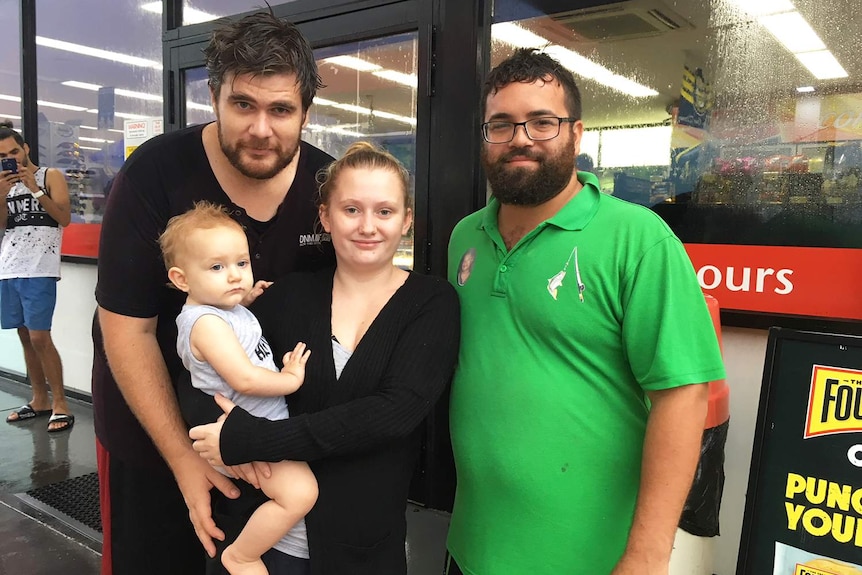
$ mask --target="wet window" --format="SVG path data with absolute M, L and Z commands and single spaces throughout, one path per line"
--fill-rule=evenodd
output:
M 573 72 L 582 92 L 584 132 L 578 165 L 597 174 L 603 192 L 649 207 L 662 216 L 685 243 L 744 244 L 775 246 L 862 247 L 862 90 L 859 86 L 862 14 L 853 0 L 826 2 L 807 0 L 634 0 L 623 2 L 576 3 L 545 0 L 527 5 L 513 0 L 496 1 L 492 29 L 492 66 L 520 47 L 542 47 Z

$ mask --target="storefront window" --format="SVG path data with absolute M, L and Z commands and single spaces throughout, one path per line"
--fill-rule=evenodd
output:
M 37 3 L 37 48 L 39 131 L 39 151 L 32 155 L 39 165 L 60 169 L 66 174 L 72 205 L 72 223 L 64 234 L 63 255 L 96 257 L 99 224 L 113 177 L 124 162 L 124 121 L 150 119 L 162 121 L 162 53 L 160 16 L 144 9 L 137 0 L 118 0 L 110 2 L 94 2 L 87 3 Z
M 3 78 L 0 99 L 0 121 L 8 120 L 12 122 L 15 128 L 20 128 L 21 122 L 21 99 L 20 48 L 21 42 L 19 21 L 20 15 L 20 2 L 13 0 L 0 0 L 0 8 L 8 25 L 0 38 L 0 72 Z
M 827 3 L 804 0 L 631 0 L 620 2 L 558 2 L 551 0 L 527 4 L 516 0 L 498 0 L 494 7 L 491 54 L 492 66 L 520 47 L 543 48 L 573 72 L 582 92 L 585 135 L 581 157 L 599 177 L 603 192 L 649 207 L 664 218 L 687 245 L 704 287 L 721 286 L 732 300 L 740 292 L 771 292 L 788 290 L 780 281 L 773 286 L 757 272 L 775 278 L 781 262 L 752 260 L 709 263 L 716 270 L 699 268 L 694 246 L 758 246 L 808 248 L 862 248 L 862 90 L 860 86 L 862 37 L 858 33 L 862 19 L 857 2 L 843 0 Z M 830 316 L 830 311 L 755 307 L 740 308 Z M 798 252 L 781 252 L 790 260 L 802 257 L 815 261 L 827 252 Z M 837 317 L 862 317 L 862 305 L 836 312 Z
M 20 3 L 16 0 L 0 0 L 0 11 L 8 25 L 0 38 L 0 72 L 3 78 L 0 96 L 0 121 L 11 121 L 14 128 L 21 130 L 21 106 L 20 89 L 21 85 L 20 64 L 20 48 L 21 42 L 19 21 L 20 15 Z M 16 330 L 0 330 L 0 370 L 24 374 L 26 369 Z

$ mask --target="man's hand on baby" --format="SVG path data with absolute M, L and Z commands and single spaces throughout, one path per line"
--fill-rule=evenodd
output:
M 282 373 L 289 373 L 294 375 L 299 378 L 304 379 L 306 364 L 310 356 L 311 352 L 303 342 L 299 342 L 292 351 L 286 353 L 283 357 L 283 364 Z
M 265 290 L 267 288 L 271 286 L 273 282 L 269 281 L 260 280 L 255 283 L 250 291 L 246 294 L 241 303 L 245 307 L 250 306 Z

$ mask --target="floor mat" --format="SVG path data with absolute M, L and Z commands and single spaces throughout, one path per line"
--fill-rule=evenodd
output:
M 66 515 L 99 533 L 102 531 L 100 511 L 98 476 L 96 472 L 73 478 L 28 491 L 27 495 Z

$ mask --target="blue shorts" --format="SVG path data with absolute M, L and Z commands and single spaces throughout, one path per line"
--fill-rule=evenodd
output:
M 24 326 L 33 331 L 50 331 L 52 324 L 52 319 L 56 303 L 57 285 L 58 278 L 52 277 L 38 277 L 34 278 L 16 278 L 0 280 L 0 329 L 12 329 Z

